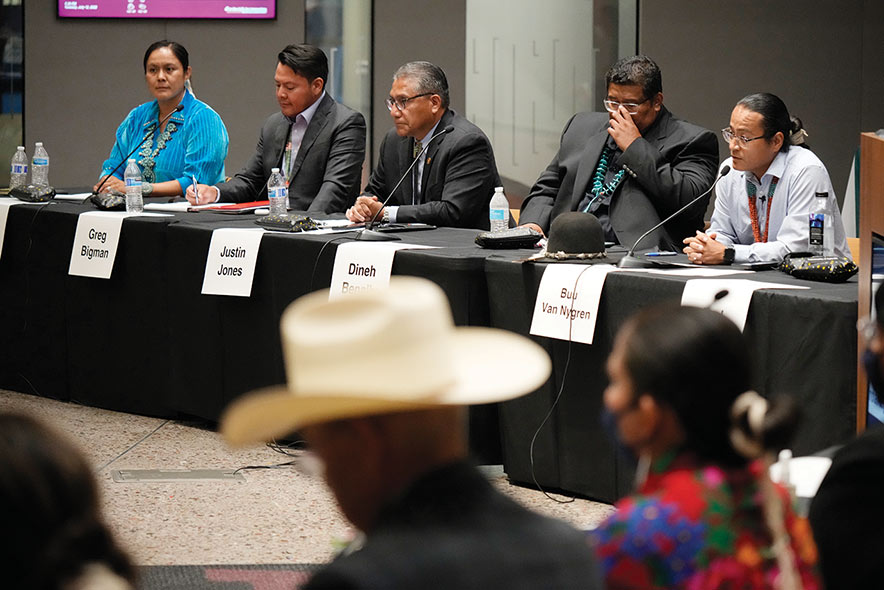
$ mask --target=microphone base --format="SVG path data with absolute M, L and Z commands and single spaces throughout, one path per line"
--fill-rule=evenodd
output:
M 368 229 L 364 229 L 357 232 L 355 236 L 355 241 L 401 241 L 401 237 L 390 233 L 379 232 L 379 231 Z
M 657 265 L 647 260 L 630 254 L 628 254 L 618 262 L 617 267 L 627 269 L 638 269 L 653 268 Z

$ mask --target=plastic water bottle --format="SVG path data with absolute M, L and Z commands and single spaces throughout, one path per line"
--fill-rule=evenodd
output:
M 135 159 L 131 158 L 128 160 L 124 175 L 124 180 L 126 188 L 126 212 L 139 214 L 144 212 L 142 192 L 142 177 L 140 169 Z
M 503 192 L 503 187 L 496 187 L 490 202 L 489 212 L 490 228 L 490 232 L 500 232 L 508 229 L 508 219 L 509 203 Z
M 49 155 L 43 146 L 43 142 L 36 142 L 31 171 L 32 175 L 32 184 L 36 187 L 49 187 Z
M 815 256 L 822 256 L 829 257 L 834 256 L 834 237 L 832 223 L 832 215 L 829 209 L 829 197 L 828 192 L 815 192 L 815 203 L 809 215 L 809 239 L 808 243 L 809 249 Z
M 279 168 L 273 168 L 268 183 L 268 198 L 270 202 L 270 215 L 284 215 L 287 211 L 288 191 L 284 176 L 280 173 Z
M 28 186 L 28 159 L 24 146 L 19 146 L 11 161 L 10 189 Z

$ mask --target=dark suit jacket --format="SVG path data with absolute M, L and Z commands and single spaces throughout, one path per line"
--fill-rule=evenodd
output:
M 823 581 L 827 590 L 880 588 L 884 581 L 884 427 L 879 427 L 867 431 L 845 446 L 835 455 L 832 465 L 820 486 L 811 504 L 809 518 L 819 553 Z
M 343 212 L 354 202 L 359 189 L 362 165 L 365 157 L 366 126 L 363 115 L 337 102 L 326 93 L 310 122 L 305 133 L 293 167 L 293 177 L 289 187 L 289 205 L 294 210 L 326 213 Z M 278 111 L 265 120 L 255 152 L 243 169 L 230 181 L 218 184 L 221 201 L 247 202 L 267 199 L 267 182 L 273 167 L 281 167 L 283 153 L 290 134 L 290 120 Z
M 716 175 L 718 162 L 718 142 L 711 131 L 674 118 L 664 106 L 651 127 L 611 164 L 626 170 L 624 180 L 615 194 L 609 212 L 611 224 L 621 244 L 629 248 L 645 232 L 710 187 Z M 609 118 L 606 113 L 578 113 L 564 127 L 559 151 L 545 171 L 540 176 L 522 205 L 519 224 L 534 222 L 548 233 L 551 220 L 561 213 L 576 210 L 590 184 L 606 140 Z M 703 229 L 704 214 L 709 201 L 707 197 L 658 231 L 646 238 L 638 248 L 643 249 L 658 245 L 662 248 L 682 250 L 681 239 Z
M 317 573 L 304 588 L 310 589 L 373 588 L 396 589 L 478 589 L 601 588 L 599 572 L 585 536 L 564 523 L 530 512 L 495 490 L 478 470 L 465 463 L 455 463 L 424 476 L 398 501 L 387 507 L 368 536 L 363 548 L 347 556 L 338 558 Z
M 443 226 L 487 229 L 489 225 L 489 203 L 495 187 L 501 185 L 490 141 L 478 127 L 449 109 L 443 115 L 436 129 L 436 134 L 450 124 L 454 126 L 454 130 L 434 140 L 427 149 L 421 181 L 422 204 L 412 205 L 413 188 L 410 176 L 403 181 L 388 204 L 398 206 L 397 222 L 419 222 Z M 414 138 L 398 136 L 394 128 L 386 134 L 381 146 L 379 160 L 363 193 L 376 195 L 383 202 L 413 161 Z

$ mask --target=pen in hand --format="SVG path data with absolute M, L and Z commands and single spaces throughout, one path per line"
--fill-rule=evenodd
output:
M 198 189 L 198 184 L 195 175 L 192 176 L 192 180 L 194 191 L 194 197 L 195 199 L 194 204 L 199 206 L 200 202 L 200 201 Z

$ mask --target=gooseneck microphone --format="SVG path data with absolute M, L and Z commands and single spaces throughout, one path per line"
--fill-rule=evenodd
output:
M 639 244 L 649 235 L 691 207 L 712 191 L 718 181 L 729 173 L 732 168 L 729 166 L 724 166 L 715 180 L 708 189 L 679 209 L 657 224 L 640 236 L 629 250 L 626 256 L 618 262 L 618 268 L 646 268 L 654 265 L 648 261 L 637 257 L 633 254 Z
M 365 228 L 356 234 L 355 239 L 363 241 L 393 241 L 402 239 L 396 236 L 373 230 L 375 224 L 378 217 L 404 180 L 409 174 L 413 168 L 423 155 L 434 140 L 441 136 L 454 130 L 454 125 L 449 125 L 432 136 L 426 143 L 383 202 L 381 207 L 369 221 L 365 223 Z
M 96 195 L 100 193 L 102 188 L 109 178 L 113 176 L 115 172 L 119 170 L 122 165 L 127 162 L 133 153 L 147 140 L 150 135 L 154 133 L 157 128 L 162 126 L 174 113 L 181 111 L 185 105 L 179 104 L 174 110 L 157 122 L 153 122 L 148 128 L 148 130 L 140 141 L 135 146 L 101 182 L 98 186 L 97 189 L 92 192 L 92 195 Z

